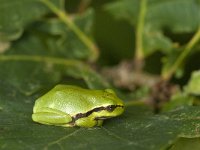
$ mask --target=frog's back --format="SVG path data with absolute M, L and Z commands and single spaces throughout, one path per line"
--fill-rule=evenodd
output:
M 76 86 L 68 85 L 57 85 L 51 90 L 47 93 L 38 99 L 37 100 L 35 106 L 36 106 L 34 111 L 40 110 L 41 106 L 53 109 L 59 110 L 68 114 L 73 115 L 77 114 L 78 113 L 84 113 L 88 111 L 88 108 L 93 107 L 91 103 L 88 102 L 87 98 L 86 94 L 87 95 L 89 90 L 81 88 Z

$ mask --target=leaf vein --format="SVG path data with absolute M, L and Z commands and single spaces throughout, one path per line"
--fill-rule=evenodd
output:
M 65 140 L 70 137 L 74 135 L 82 129 L 77 129 L 79 130 L 74 131 L 71 133 L 58 139 L 58 140 L 53 141 L 47 144 L 44 148 L 44 150 L 48 150 L 49 147 L 55 144 L 56 144 L 61 148 L 59 149 L 63 150 L 63 148 L 61 144 L 59 143 L 63 140 Z

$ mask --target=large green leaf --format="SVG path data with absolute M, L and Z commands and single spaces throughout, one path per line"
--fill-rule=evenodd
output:
M 31 120 L 32 109 L 35 99 L 42 94 L 37 94 L 30 96 L 26 96 L 22 94 L 14 87 L 4 81 L 0 80 L 1 84 L 0 91 L 0 99 L 1 97 L 0 105 L 1 109 L 0 116 L 0 145 L 2 150 L 13 149 L 65 149 L 122 149 L 122 148 L 129 149 L 153 150 L 157 149 L 166 148 L 172 144 L 179 136 L 186 137 L 195 137 L 200 136 L 199 132 L 196 132 L 199 126 L 200 121 L 199 119 L 200 111 L 199 107 L 192 107 L 180 109 L 165 114 L 157 115 L 153 115 L 147 110 L 140 107 L 128 107 L 122 116 L 114 119 L 108 120 L 104 123 L 103 127 L 86 129 L 84 128 L 67 128 L 52 126 L 48 126 L 35 123 Z
M 0 25 L 0 30 L 1 40 L 3 35 L 3 39 L 10 40 L 11 40 L 15 39 L 19 37 L 21 32 L 22 32 L 27 25 L 38 20 L 50 11 L 40 0 L 13 0 L 9 1 L 5 0 L 0 0 Z M 59 0 L 52 0 L 53 3 L 57 5 L 58 5 Z

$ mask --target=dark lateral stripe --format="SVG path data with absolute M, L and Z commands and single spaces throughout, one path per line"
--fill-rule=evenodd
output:
M 103 107 L 98 107 L 91 110 L 85 113 L 80 113 L 76 115 L 73 117 L 72 118 L 72 122 L 71 120 L 70 124 L 74 124 L 76 120 L 77 120 L 81 118 L 87 117 L 93 113 L 94 112 L 98 112 L 104 110 L 106 110 L 110 112 L 114 111 L 114 109 L 118 107 L 122 107 L 122 108 L 125 106 L 117 105 L 110 105 L 106 107 L 101 106 Z

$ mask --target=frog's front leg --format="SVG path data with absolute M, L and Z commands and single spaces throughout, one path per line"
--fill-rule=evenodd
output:
M 96 126 L 102 126 L 103 122 L 103 120 L 97 120 L 97 122 Z
M 76 120 L 75 125 L 76 123 L 76 126 L 84 127 L 88 127 L 101 126 L 103 122 L 103 120 L 98 120 L 94 118 L 96 117 L 92 116 L 87 117 L 79 118 L 80 119 Z
M 38 122 L 44 124 L 53 125 L 68 126 L 70 125 L 66 125 L 73 120 L 72 119 L 71 116 L 61 111 L 56 110 L 49 108 L 44 108 L 40 109 L 40 111 L 35 111 L 32 115 L 32 119 L 36 122 Z

